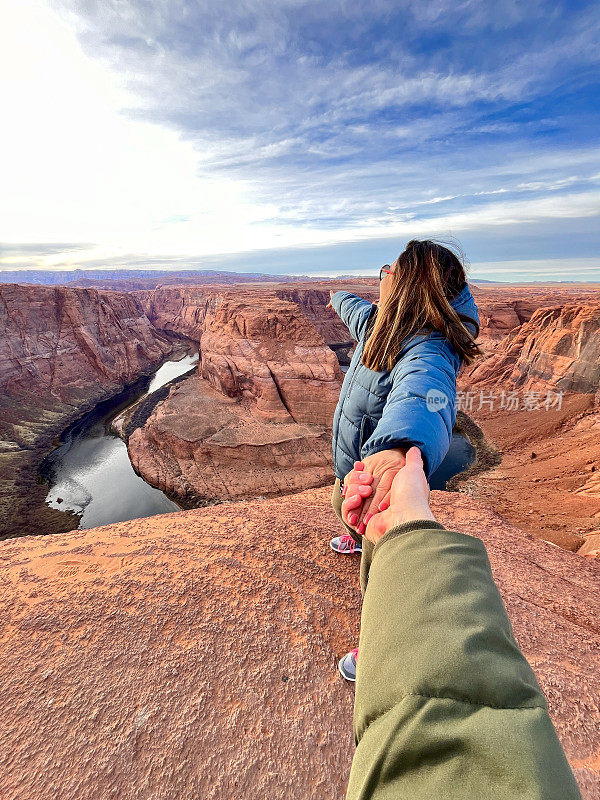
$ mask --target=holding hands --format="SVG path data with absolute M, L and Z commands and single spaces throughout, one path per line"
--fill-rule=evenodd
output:
M 390 527 L 415 519 L 434 519 L 428 503 L 429 488 L 424 471 L 420 450 L 413 446 L 406 452 L 403 447 L 382 451 L 355 463 L 353 470 L 345 476 L 342 493 L 345 498 L 342 504 L 342 517 L 349 526 L 375 544 Z

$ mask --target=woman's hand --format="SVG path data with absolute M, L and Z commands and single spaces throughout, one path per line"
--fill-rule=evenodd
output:
M 333 290 L 330 290 L 330 298 L 329 302 L 326 306 L 326 308 L 333 308 L 331 301 L 331 299 L 334 293 Z
M 365 538 L 374 544 L 389 530 L 401 524 L 415 520 L 436 520 L 429 505 L 430 490 L 424 470 L 423 460 L 419 448 L 413 446 L 407 452 L 405 465 L 396 474 L 390 491 L 389 507 L 370 517 L 364 534 Z
M 345 476 L 342 491 L 345 498 L 342 504 L 342 519 L 362 536 L 370 519 L 380 511 L 385 510 L 389 504 L 389 494 L 394 478 L 405 463 L 406 448 L 392 448 L 374 454 L 365 458 L 360 462 L 355 462 L 354 469 Z

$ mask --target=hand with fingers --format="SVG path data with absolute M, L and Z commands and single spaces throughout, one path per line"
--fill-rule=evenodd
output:
M 370 517 L 364 535 L 370 541 L 374 544 L 389 530 L 403 523 L 418 520 L 429 520 L 436 521 L 429 505 L 430 490 L 424 470 L 421 452 L 418 447 L 414 446 L 407 450 L 405 464 L 396 474 L 392 483 L 388 502 L 385 509 Z
M 386 509 L 389 505 L 390 491 L 395 475 L 404 466 L 406 448 L 392 448 L 374 454 L 354 463 L 354 469 L 345 476 L 342 492 L 344 499 L 342 506 L 342 517 L 346 523 L 362 536 L 370 519 L 377 513 Z
M 334 291 L 332 290 L 330 290 L 330 298 L 329 302 L 326 306 L 326 308 L 333 308 L 331 301 L 332 295 L 333 297 Z

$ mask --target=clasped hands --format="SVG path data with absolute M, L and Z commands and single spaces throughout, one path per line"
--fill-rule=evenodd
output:
M 374 454 L 356 462 L 353 469 L 344 478 L 342 489 L 343 502 L 341 510 L 343 520 L 354 530 L 374 543 L 384 534 L 389 521 L 384 513 L 389 509 L 392 484 L 397 473 L 406 465 L 406 448 L 392 448 Z

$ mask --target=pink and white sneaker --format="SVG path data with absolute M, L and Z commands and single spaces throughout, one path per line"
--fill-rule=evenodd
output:
M 362 553 L 362 548 L 360 544 L 357 544 L 353 537 L 349 534 L 345 534 L 334 538 L 330 541 L 330 545 L 333 550 L 338 553 L 347 554 Z

